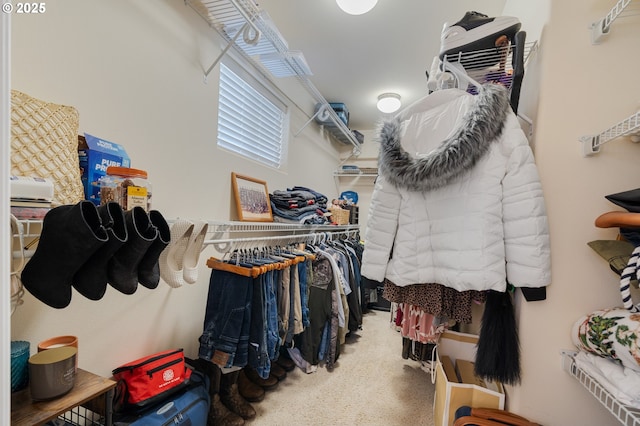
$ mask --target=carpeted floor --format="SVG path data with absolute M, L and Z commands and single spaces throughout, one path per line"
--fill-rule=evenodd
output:
M 247 424 L 264 426 L 323 425 L 392 426 L 396 425 L 433 426 L 432 411 L 434 387 L 426 368 L 416 361 L 402 359 L 402 339 L 400 333 L 390 327 L 390 313 L 382 311 L 371 311 L 363 316 L 363 330 L 348 337 L 335 368 L 331 373 L 321 366 L 316 373 L 306 374 L 298 368 L 288 374 L 276 389 L 268 391 L 263 401 L 253 404 L 258 416 Z

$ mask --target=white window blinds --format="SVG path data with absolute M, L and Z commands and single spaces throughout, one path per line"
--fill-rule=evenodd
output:
M 252 80 L 253 85 L 248 82 L 249 78 L 244 78 L 235 73 L 225 64 L 221 64 L 220 71 L 219 103 L 218 118 L 218 146 L 272 167 L 279 168 L 283 165 L 285 149 L 286 107 L 273 96 L 260 84 Z

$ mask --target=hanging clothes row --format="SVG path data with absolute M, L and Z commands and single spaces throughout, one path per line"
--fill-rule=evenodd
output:
M 268 378 L 272 363 L 282 354 L 290 357 L 304 372 L 313 372 L 321 362 L 332 369 L 347 334 L 361 328 L 362 322 L 360 283 L 360 269 L 362 249 L 357 232 L 307 234 L 304 242 L 296 235 L 296 243 L 276 244 L 277 236 L 269 240 L 257 238 L 254 247 L 248 247 L 250 238 L 243 241 L 243 247 L 226 254 L 223 259 L 209 258 L 206 264 L 212 269 L 205 313 L 203 332 L 199 339 L 200 344 L 199 357 L 210 361 L 222 367 L 253 367 L 262 378 Z M 266 241 L 275 243 L 267 246 Z

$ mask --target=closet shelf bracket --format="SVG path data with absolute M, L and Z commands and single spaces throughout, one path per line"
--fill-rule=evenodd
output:
M 211 72 L 224 56 L 231 47 L 235 44 L 237 39 L 241 33 L 243 33 L 249 29 L 249 21 L 243 25 L 243 27 L 236 34 L 227 45 L 206 71 L 205 70 L 204 77 L 204 82 L 207 83 L 208 76 Z
M 610 30 L 612 24 L 615 20 L 624 10 L 631 2 L 633 0 L 619 0 L 607 14 L 604 18 L 601 19 L 596 22 L 592 23 L 591 28 L 591 36 L 592 44 L 599 44 L 602 40 L 604 36 L 609 34 Z
M 596 135 L 581 136 L 580 140 L 582 148 L 582 152 L 583 156 L 591 156 L 600 152 L 600 147 L 604 144 L 619 137 L 630 136 L 631 141 L 636 143 L 640 141 L 640 110 L 626 119 Z

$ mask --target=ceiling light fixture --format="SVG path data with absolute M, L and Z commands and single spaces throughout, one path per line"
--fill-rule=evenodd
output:
M 368 12 L 376 6 L 378 0 L 336 0 L 337 5 L 345 12 L 352 15 L 360 15 Z
M 384 113 L 392 113 L 398 110 L 401 106 L 401 98 L 399 94 L 393 93 L 384 93 L 379 95 L 377 105 L 378 110 Z

